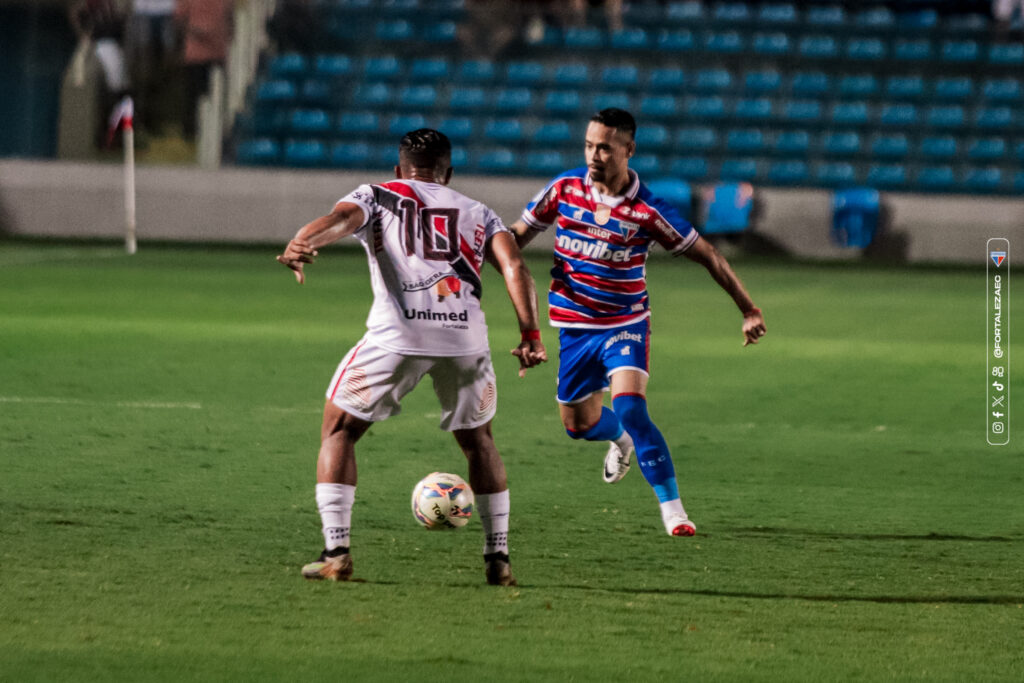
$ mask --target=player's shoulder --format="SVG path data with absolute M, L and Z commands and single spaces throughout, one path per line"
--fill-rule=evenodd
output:
M 645 184 L 641 181 L 639 184 L 635 197 L 635 203 L 647 206 L 670 220 L 677 219 L 681 221 L 685 221 L 674 206 L 668 201 L 655 193 Z

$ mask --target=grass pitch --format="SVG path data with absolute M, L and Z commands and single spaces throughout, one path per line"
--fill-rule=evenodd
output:
M 361 444 L 353 537 L 356 583 L 305 583 L 297 571 L 322 547 L 312 488 L 323 391 L 340 356 L 361 336 L 370 298 L 364 255 L 357 249 L 328 249 L 300 288 L 268 249 L 148 248 L 131 258 L 104 246 L 0 243 L 0 679 L 13 681 L 358 680 L 648 681 L 1021 680 L 1024 676 L 1024 459 L 1016 436 L 1002 449 L 985 445 L 985 271 L 739 262 L 734 265 L 765 313 L 770 333 L 757 348 L 741 348 L 740 319 L 732 304 L 698 265 L 656 258 L 649 264 L 653 309 L 651 411 L 673 450 L 685 504 L 699 526 L 696 539 L 671 539 L 663 533 L 653 494 L 636 470 L 615 487 L 600 481 L 602 446 L 569 441 L 556 419 L 553 362 L 519 380 L 509 350 L 518 336 L 500 280 L 489 273 L 484 288 L 501 398 L 494 431 L 509 471 L 513 505 L 511 545 L 519 589 L 484 586 L 479 524 L 451 533 L 423 531 L 407 510 L 411 486 L 430 470 L 466 471 L 453 439 L 437 429 L 438 409 L 428 383 L 409 396 L 402 416 L 375 426 Z M 543 291 L 549 258 L 529 261 Z M 543 338 L 554 356 L 557 336 L 548 330 Z

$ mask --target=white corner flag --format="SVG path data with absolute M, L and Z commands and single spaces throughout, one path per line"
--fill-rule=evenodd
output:
M 125 232 L 125 249 L 128 254 L 133 254 L 137 251 L 136 234 L 135 171 L 133 120 L 134 116 L 134 105 L 131 97 L 125 96 L 113 109 L 108 121 L 108 133 L 107 138 L 108 146 L 112 141 L 119 127 L 122 131 L 124 152 Z

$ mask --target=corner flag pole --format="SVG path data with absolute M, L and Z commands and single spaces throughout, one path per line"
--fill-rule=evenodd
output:
M 113 136 L 118 128 L 122 129 L 124 153 L 124 196 L 125 218 L 125 249 L 128 254 L 135 254 L 137 250 L 136 233 L 136 205 L 135 172 L 134 133 L 133 127 L 134 111 L 134 105 L 131 97 L 125 96 L 115 107 L 110 116 L 108 138 L 108 144 L 113 141 Z

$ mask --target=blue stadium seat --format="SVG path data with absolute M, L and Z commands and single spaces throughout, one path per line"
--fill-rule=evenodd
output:
M 566 170 L 572 165 L 562 152 L 558 151 L 544 150 L 536 150 L 527 153 L 524 171 L 532 175 L 554 175 Z
M 640 104 L 640 111 L 644 116 L 654 118 L 666 118 L 675 117 L 679 111 L 679 103 L 676 97 L 669 95 L 646 95 L 642 97 Z
M 729 89 L 732 84 L 732 75 L 728 69 L 720 68 L 706 68 L 698 71 L 695 75 L 693 86 L 694 90 L 704 93 L 714 93 L 723 92 Z
M 701 232 L 708 234 L 723 234 L 743 232 L 750 227 L 750 220 L 753 207 L 753 188 L 747 182 L 733 183 L 718 183 L 705 191 L 705 199 L 706 215 Z M 735 169 L 729 167 L 727 175 L 725 167 L 728 161 L 723 164 L 722 176 L 730 175 L 734 171 L 743 172 L 742 175 L 751 177 L 756 174 L 756 165 L 753 174 L 747 173 L 752 170 L 749 163 L 737 164 Z
M 1006 141 L 1000 137 L 983 138 L 974 139 L 969 142 L 967 150 L 968 158 L 974 161 L 1000 161 L 1006 154 L 1007 148 Z
M 397 146 L 393 144 L 385 144 L 372 147 L 373 156 L 371 163 L 376 166 L 389 169 L 393 169 L 399 162 Z
M 651 42 L 651 37 L 645 29 L 640 27 L 628 27 L 612 32 L 609 42 L 610 47 L 615 50 L 624 50 L 628 51 L 644 49 L 650 46 Z
M 854 168 L 849 162 L 818 162 L 814 164 L 813 175 L 814 181 L 819 184 L 827 186 L 845 186 L 853 184 L 856 179 Z
M 861 28 L 868 29 L 872 31 L 886 31 L 895 27 L 895 17 L 893 12 L 889 8 L 882 6 L 877 6 L 858 12 L 854 17 L 854 25 Z
M 289 80 L 269 80 L 261 83 L 257 91 L 256 98 L 258 102 L 271 103 L 289 103 L 294 102 L 297 98 L 297 89 L 294 83 Z
M 807 163 L 801 160 L 786 160 L 772 163 L 769 169 L 768 176 L 769 181 L 776 184 L 803 184 L 807 182 L 809 177 L 809 171 Z
M 871 152 L 873 156 L 882 158 L 897 159 L 903 159 L 909 154 L 909 142 L 907 136 L 901 133 L 899 134 L 877 134 L 872 138 L 871 145 Z
M 790 38 L 787 33 L 776 32 L 772 33 L 755 33 L 752 40 L 752 46 L 754 53 L 763 56 L 783 56 L 789 54 L 792 48 Z
M 297 78 L 307 75 L 308 68 L 308 64 L 305 56 L 297 53 L 287 53 L 276 56 L 270 63 L 269 72 L 272 78 Z
M 1008 78 L 989 79 L 984 82 L 982 89 L 982 93 L 985 99 L 995 102 L 1017 103 L 1021 100 L 1022 92 L 1022 87 L 1019 78 L 1012 77 Z
M 318 106 L 329 106 L 332 102 L 334 98 L 334 90 L 332 86 L 328 81 L 321 79 L 307 79 L 302 85 L 299 98 L 304 104 Z
M 662 149 L 668 146 L 670 142 L 670 136 L 668 130 L 665 126 L 657 124 L 646 124 L 637 128 L 635 138 L 638 149 L 642 150 L 647 149 Z
M 845 9 L 840 5 L 810 5 L 807 9 L 805 16 L 805 20 L 808 25 L 815 28 L 838 29 L 842 28 L 846 23 L 847 19 Z
M 456 40 L 457 32 L 457 25 L 455 21 L 447 20 L 427 23 L 422 30 L 423 39 L 430 43 L 436 43 L 441 44 L 448 43 L 452 43 Z
M 757 161 L 753 159 L 725 159 L 721 165 L 719 175 L 720 179 L 728 181 L 749 181 L 754 179 L 758 176 L 759 170 L 759 165 Z
M 992 64 L 1017 66 L 1024 65 L 1024 44 L 1016 42 L 1014 43 L 994 43 L 989 47 L 988 58 L 988 62 Z
M 630 159 L 629 165 L 634 171 L 642 177 L 647 176 L 655 175 L 661 172 L 661 160 L 656 154 L 638 154 Z
M 963 184 L 968 190 L 976 192 L 989 192 L 998 190 L 1003 181 L 1002 171 L 996 167 L 984 167 L 982 168 L 968 168 L 965 173 L 963 179 Z
M 916 125 L 920 117 L 918 110 L 916 105 L 908 103 L 886 103 L 882 105 L 879 117 L 879 121 L 882 125 L 889 126 L 911 126 Z
M 903 61 L 917 62 L 930 60 L 932 56 L 933 48 L 931 41 L 927 38 L 917 38 L 913 39 L 898 39 L 894 41 L 892 55 L 896 60 Z
M 879 89 L 878 80 L 873 74 L 856 74 L 843 76 L 840 80 L 838 86 L 838 91 L 841 96 L 858 98 L 869 97 L 875 95 Z
M 973 40 L 947 40 L 942 43 L 941 48 L 940 57 L 942 61 L 960 63 L 967 63 L 976 61 L 980 55 L 980 47 L 977 41 Z
M 690 184 L 682 179 L 670 177 L 659 177 L 645 183 L 651 193 L 669 204 L 678 211 L 683 218 L 690 220 L 692 212 L 692 192 Z
M 285 144 L 283 162 L 289 166 L 312 167 L 323 166 L 327 164 L 328 160 L 327 148 L 321 140 L 288 140 Z
M 369 144 L 362 142 L 353 142 L 349 143 L 337 143 L 332 147 L 330 155 L 330 162 L 333 166 L 347 168 L 365 168 L 373 165 L 374 151 Z
M 250 126 L 252 134 L 259 136 L 266 136 L 281 135 L 286 132 L 288 124 L 288 115 L 287 110 L 277 107 L 269 107 L 257 106 L 252 113 Z
M 572 137 L 569 124 L 564 121 L 549 121 L 538 126 L 533 135 L 533 143 L 546 146 L 565 145 L 576 142 Z
M 372 81 L 390 81 L 397 80 L 402 74 L 402 63 L 395 55 L 383 55 L 381 56 L 368 57 L 364 60 L 363 67 L 363 74 L 365 80 Z
M 728 23 L 740 23 L 749 22 L 753 16 L 747 3 L 739 2 L 725 2 L 715 6 L 712 15 L 712 19 L 717 22 Z
M 684 72 L 681 68 L 675 67 L 659 67 L 651 71 L 648 77 L 646 87 L 649 92 L 655 92 L 676 91 L 681 89 L 687 80 Z
M 938 26 L 939 20 L 938 12 L 933 8 L 921 8 L 908 11 L 900 12 L 896 17 L 896 28 L 903 32 L 924 32 L 933 30 Z
M 452 116 L 444 119 L 439 123 L 437 129 L 446 135 L 453 143 L 462 143 L 470 141 L 473 137 L 474 133 L 474 118 L 462 116 Z
M 704 4 L 699 0 L 686 0 L 681 2 L 677 1 L 668 2 L 665 12 L 665 18 L 670 22 L 703 23 L 706 18 Z
M 901 164 L 872 164 L 868 169 L 865 181 L 867 185 L 889 189 L 894 189 L 899 188 L 906 184 L 907 180 L 907 175 L 906 168 Z
M 415 81 L 424 81 L 433 82 L 449 78 L 451 70 L 450 64 L 448 60 L 444 58 L 416 58 L 412 62 L 409 68 L 409 74 L 411 79 Z
M 520 86 L 535 86 L 541 83 L 544 79 L 544 64 L 534 61 L 512 61 L 506 66 L 505 79 L 509 85 Z
M 777 134 L 774 143 L 774 150 L 776 154 L 791 156 L 805 156 L 810 148 L 810 135 L 808 131 L 802 130 L 793 130 L 791 131 L 783 131 Z
M 824 133 L 822 140 L 822 149 L 825 154 L 832 156 L 847 157 L 855 155 L 859 153 L 861 148 L 861 139 L 858 133 L 850 131 Z
M 830 235 L 833 243 L 840 247 L 857 248 L 865 248 L 871 244 L 877 230 L 881 207 L 879 192 L 872 188 L 846 188 L 835 192 L 832 203 L 833 213 Z
M 736 103 L 732 114 L 737 118 L 749 121 L 766 121 L 772 117 L 774 108 L 772 100 L 768 98 L 741 98 Z
M 354 67 L 353 62 L 350 56 L 342 54 L 318 54 L 315 59 L 315 64 L 314 71 L 318 76 L 327 77 L 338 77 L 347 76 L 353 73 Z
M 934 90 L 934 97 L 945 100 L 962 101 L 968 98 L 972 95 L 974 87 L 974 83 L 972 78 L 967 76 L 952 76 L 950 77 L 941 77 L 936 80 Z
M 718 143 L 718 136 L 716 130 L 710 127 L 697 126 L 680 128 L 676 135 L 676 147 L 682 150 L 689 151 L 706 151 L 715 147 Z
M 902 100 L 917 99 L 923 97 L 925 93 L 925 86 L 924 79 L 918 75 L 908 75 L 906 76 L 892 76 L 888 78 L 886 82 L 885 93 L 888 97 Z
M 1018 171 L 1014 174 L 1013 181 L 1013 189 L 1016 194 L 1020 194 L 1024 193 L 1024 171 Z
M 798 52 L 802 57 L 814 59 L 827 58 L 836 58 L 839 54 L 839 43 L 834 37 L 827 35 L 808 35 L 802 37 L 798 44 Z
M 951 166 L 945 165 L 943 166 L 924 166 L 919 169 L 916 176 L 916 183 L 920 189 L 938 191 L 947 190 L 953 186 L 955 182 L 955 177 L 954 172 Z
M 725 102 L 722 97 L 715 95 L 713 96 L 696 96 L 686 97 L 684 105 L 687 115 L 700 120 L 717 119 L 722 118 L 725 114 Z
M 781 118 L 786 121 L 795 123 L 810 124 L 819 122 L 822 118 L 822 103 L 818 100 L 799 99 L 785 101 L 782 106 Z
M 292 133 L 299 135 L 319 135 L 328 133 L 331 128 L 331 121 L 327 112 L 322 109 L 297 109 L 291 112 L 289 119 L 289 128 Z
M 744 50 L 745 43 L 744 39 L 740 32 L 736 31 L 722 31 L 720 32 L 711 32 L 705 35 L 704 42 L 704 48 L 708 53 L 731 55 L 740 53 Z
M 982 107 L 977 110 L 974 117 L 974 124 L 979 128 L 990 130 L 1000 130 L 1008 128 L 1013 124 L 1013 111 L 1011 107 L 1005 106 L 997 107 Z
M 570 62 L 558 64 L 555 68 L 551 80 L 556 87 L 576 87 L 586 84 L 590 79 L 590 73 L 588 64 L 581 62 Z
M 812 71 L 810 72 L 797 72 L 792 75 L 790 87 L 793 95 L 801 97 L 819 97 L 825 95 L 831 90 L 832 82 L 830 78 L 826 73 L 819 71 Z
M 725 149 L 729 152 L 744 154 L 756 154 L 761 152 L 765 146 L 765 141 L 763 132 L 758 129 L 735 129 L 727 131 Z
M 519 142 L 524 136 L 522 125 L 518 119 L 506 118 L 500 119 L 489 119 L 484 124 L 484 138 L 489 142 L 494 142 L 504 144 Z
M 664 53 L 681 52 L 688 52 L 694 49 L 695 45 L 695 40 L 691 31 L 687 29 L 662 29 L 658 34 L 655 42 L 657 50 Z
M 563 43 L 566 48 L 573 49 L 602 49 L 605 45 L 605 35 L 603 31 L 595 27 L 583 26 L 571 26 L 565 32 L 563 38 Z
M 397 102 L 398 106 L 404 109 L 413 109 L 422 111 L 431 109 L 436 105 L 438 98 L 437 90 L 433 85 L 427 84 L 421 84 L 419 85 L 407 85 L 401 88 L 398 94 Z
M 279 162 L 281 154 L 280 145 L 276 139 L 270 138 L 255 138 L 241 143 L 237 148 L 235 158 L 237 163 L 247 165 L 271 165 Z
M 635 88 L 639 86 L 639 70 L 637 66 L 632 64 L 625 64 L 621 65 L 608 66 L 601 71 L 600 82 L 605 88 Z
M 383 83 L 361 83 L 355 89 L 352 96 L 352 104 L 357 107 L 384 108 L 388 107 L 393 103 L 394 97 L 394 91 L 390 85 Z
M 604 109 L 612 107 L 622 109 L 627 111 L 632 109 L 632 98 L 628 93 L 622 92 L 600 92 L 590 97 L 590 109 L 594 111 L 600 111 Z
M 920 152 L 921 156 L 931 159 L 949 159 L 957 155 L 958 149 L 958 143 L 955 137 L 947 135 L 942 136 L 929 136 L 922 139 L 920 145 Z
M 557 90 L 546 93 L 543 105 L 544 111 L 550 114 L 567 115 L 573 115 L 578 113 L 582 107 L 582 99 L 579 91 L 575 90 Z
M 772 3 L 761 5 L 757 14 L 757 25 L 772 24 L 783 26 L 789 26 L 795 24 L 798 20 L 798 16 L 796 8 L 794 4 L 786 2 L 787 3 Z
M 862 125 L 867 124 L 870 118 L 870 110 L 867 102 L 861 101 L 851 101 L 847 102 L 837 102 L 832 106 L 831 115 L 831 121 L 838 125 Z
M 405 42 L 411 40 L 413 36 L 413 26 L 409 21 L 402 19 L 395 20 L 383 20 L 376 23 L 374 30 L 374 35 L 377 40 L 389 43 L 396 43 Z
M 848 40 L 845 51 L 846 57 L 852 60 L 875 61 L 881 60 L 885 58 L 887 54 L 887 49 L 885 44 L 880 38 L 874 37 L 856 37 Z
M 707 160 L 702 157 L 680 157 L 673 159 L 670 163 L 670 171 L 671 175 L 690 180 L 699 180 L 705 178 L 708 173 L 708 167 Z
M 991 29 L 991 17 L 981 14 L 973 12 L 969 13 L 953 13 L 943 18 L 942 25 L 951 35 L 965 35 L 973 33 L 982 33 Z
M 496 78 L 496 69 L 495 65 L 492 61 L 485 59 L 476 59 L 463 62 L 459 65 L 456 74 L 456 80 L 463 83 L 472 84 L 489 84 Z
M 518 160 L 515 153 L 511 150 L 506 148 L 489 148 L 481 151 L 478 156 L 477 165 L 478 170 L 485 173 L 501 174 L 512 173 L 519 171 Z
M 389 136 L 396 139 L 408 132 L 422 128 L 426 126 L 426 121 L 424 116 L 415 112 L 414 114 L 404 114 L 392 115 L 385 125 Z
M 500 88 L 495 95 L 494 107 L 497 111 L 504 112 L 516 112 L 521 113 L 525 112 L 531 108 L 533 104 L 533 94 L 530 89 L 521 87 L 510 87 L 506 88 Z
M 928 108 L 926 115 L 926 122 L 929 127 L 936 128 L 958 128 L 963 126 L 966 120 L 966 116 L 963 107 L 956 105 L 936 105 Z
M 747 93 L 756 94 L 774 94 L 780 91 L 782 83 L 781 73 L 775 69 L 764 69 L 762 70 L 747 72 L 744 77 L 744 88 Z
M 449 95 L 448 108 L 454 112 L 477 112 L 483 110 L 487 104 L 487 97 L 484 90 L 478 87 L 469 87 L 457 86 L 452 88 Z

